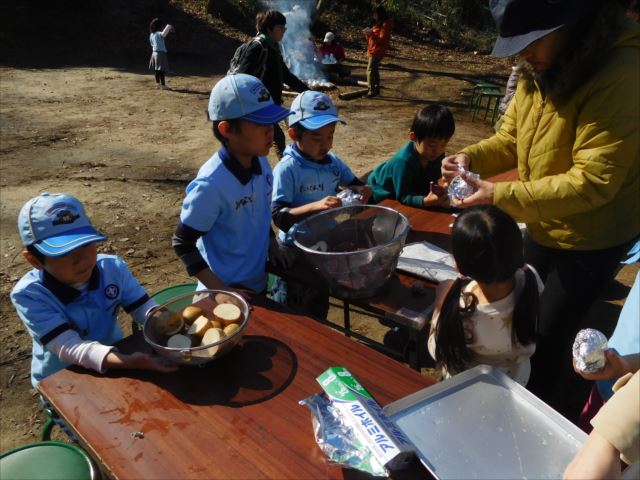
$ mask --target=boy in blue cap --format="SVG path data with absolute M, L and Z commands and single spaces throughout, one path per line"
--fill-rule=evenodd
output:
M 80 202 L 71 195 L 44 193 L 27 201 L 19 213 L 18 226 L 21 239 L 25 247 L 22 255 L 35 268 L 25 274 L 12 290 L 11 300 L 33 340 L 31 371 L 31 381 L 34 387 L 44 378 L 74 363 L 100 372 L 117 368 L 146 369 L 167 372 L 177 369 L 157 358 L 141 353 L 126 355 L 117 351 L 112 345 L 124 337 L 117 321 L 120 306 L 139 323 L 143 323 L 149 310 L 156 305 L 132 275 L 123 260 L 115 256 L 97 254 L 96 243 L 107 239 L 91 225 Z
M 340 187 L 347 187 L 360 193 L 362 202 L 366 204 L 371 196 L 371 189 L 356 177 L 346 164 L 331 151 L 337 122 L 345 123 L 339 119 L 337 110 L 328 95 L 314 91 L 306 91 L 296 97 L 291 106 L 292 115 L 289 119 L 288 134 L 294 142 L 285 149 L 284 156 L 274 169 L 274 185 L 272 199 L 272 215 L 274 223 L 280 230 L 279 239 L 285 245 L 293 245 L 292 236 L 296 223 L 315 213 L 341 206 L 341 200 L 336 195 Z M 328 296 L 326 286 L 318 285 L 318 290 L 279 278 L 273 288 L 274 298 L 278 301 L 315 316 L 325 318 L 328 310 Z M 313 272 L 310 268 L 309 276 L 304 275 L 309 279 Z
M 199 279 L 198 290 L 234 288 L 245 296 L 252 292 L 262 293 L 266 290 L 267 280 L 266 266 L 267 260 L 287 266 L 290 258 L 279 249 L 271 228 L 270 208 L 273 177 L 267 157 L 273 142 L 273 125 L 289 116 L 290 111 L 275 104 L 267 88 L 255 77 L 243 73 L 224 77 L 212 89 L 207 112 L 213 123 L 213 134 L 223 145 L 200 169 L 196 177 L 187 187 L 178 226 L 173 237 L 173 247 L 189 274 Z

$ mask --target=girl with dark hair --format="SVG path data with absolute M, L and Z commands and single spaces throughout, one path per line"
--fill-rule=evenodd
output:
M 371 28 L 367 27 L 363 31 L 367 40 L 367 48 L 368 64 L 367 69 L 368 97 L 373 97 L 380 94 L 380 82 L 379 67 L 382 59 L 386 54 L 390 43 L 393 26 L 393 22 L 388 16 L 386 11 L 383 6 L 378 6 L 374 8 L 373 14 L 374 24 Z
M 480 364 L 487 364 L 498 368 L 523 386 L 527 384 L 530 373 L 530 358 L 535 350 L 535 334 L 538 316 L 539 295 L 544 286 L 533 268 L 524 263 L 522 235 L 515 221 L 508 215 L 495 206 L 478 206 L 465 211 L 454 222 L 452 233 L 452 246 L 453 256 L 461 276 L 454 281 L 441 282 L 436 291 L 436 301 L 428 343 L 429 352 L 438 363 L 445 378 Z
M 165 82 L 165 73 L 169 68 L 167 54 L 167 50 L 165 44 L 164 39 L 170 32 L 174 30 L 173 26 L 168 24 L 162 30 L 159 18 L 154 18 L 150 23 L 150 34 L 149 39 L 152 49 L 152 53 L 149 64 L 149 69 L 154 70 L 155 72 L 156 87 L 165 90 L 172 90 Z

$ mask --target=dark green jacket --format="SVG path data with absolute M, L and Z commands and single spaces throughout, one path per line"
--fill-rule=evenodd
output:
M 437 182 L 441 175 L 441 165 L 444 154 L 428 164 L 425 169 L 421 164 L 414 143 L 410 141 L 389 160 L 377 166 L 371 174 L 368 181 L 372 189 L 375 202 L 379 202 L 386 199 L 395 199 L 406 205 L 422 207 L 424 198 L 430 192 L 430 182 Z
M 239 67 L 237 73 L 246 73 L 250 74 L 261 69 L 260 64 L 262 56 L 262 49 L 267 48 L 266 63 L 263 76 L 261 80 L 270 93 L 274 102 L 279 105 L 283 103 L 282 99 L 283 83 L 285 83 L 292 89 L 298 92 L 308 90 L 307 86 L 293 74 L 289 70 L 282 57 L 279 45 L 266 35 L 262 34 L 259 36 L 260 42 L 254 42 L 249 46 Z

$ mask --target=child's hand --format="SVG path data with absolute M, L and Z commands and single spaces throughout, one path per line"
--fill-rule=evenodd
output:
M 284 270 L 291 268 L 296 263 L 296 252 L 294 248 L 285 245 L 281 245 L 275 238 L 271 238 L 269 246 L 269 261 L 275 266 Z
M 315 201 L 316 210 L 321 211 L 336 208 L 341 206 L 342 204 L 341 200 L 336 196 L 328 196 L 316 202 Z
M 428 195 L 424 197 L 423 204 L 425 206 L 436 207 L 440 207 L 445 208 L 450 206 L 450 201 L 448 196 L 446 190 L 431 183 L 430 187 L 430 191 Z M 438 195 L 435 190 L 439 191 L 443 190 L 444 195 Z
M 166 373 L 173 372 L 178 370 L 178 365 L 169 362 L 161 357 L 153 356 L 143 353 L 135 352 L 130 355 L 130 361 L 136 366 L 132 368 L 138 368 L 138 369 L 158 371 Z
M 438 197 L 448 197 L 448 186 L 444 181 L 445 185 L 441 185 L 437 183 L 431 182 L 430 185 L 430 193 L 434 194 Z
M 151 370 L 166 373 L 173 372 L 178 369 L 178 365 L 169 362 L 162 358 L 139 352 L 135 352 L 131 354 L 125 354 L 115 351 L 111 351 L 104 360 L 103 367 L 109 369 L 130 369 Z
M 624 358 L 617 354 L 616 350 L 608 349 L 605 352 L 606 362 L 604 368 L 598 372 L 588 373 L 583 372 L 577 369 L 575 365 L 575 358 L 573 361 L 574 370 L 583 378 L 590 381 L 609 380 L 614 380 L 620 378 L 631 370 Z
M 368 185 L 363 185 L 361 186 L 354 186 L 348 187 L 351 189 L 359 193 L 361 197 L 361 201 L 363 204 L 367 204 L 372 195 L 372 190 L 370 186 Z

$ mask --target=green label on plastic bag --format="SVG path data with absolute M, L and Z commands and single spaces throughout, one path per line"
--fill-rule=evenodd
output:
M 327 394 L 333 399 L 344 401 L 356 401 L 357 397 L 356 393 L 370 399 L 374 399 L 369 393 L 352 375 L 345 367 L 331 367 L 322 374 L 316 379 Z

